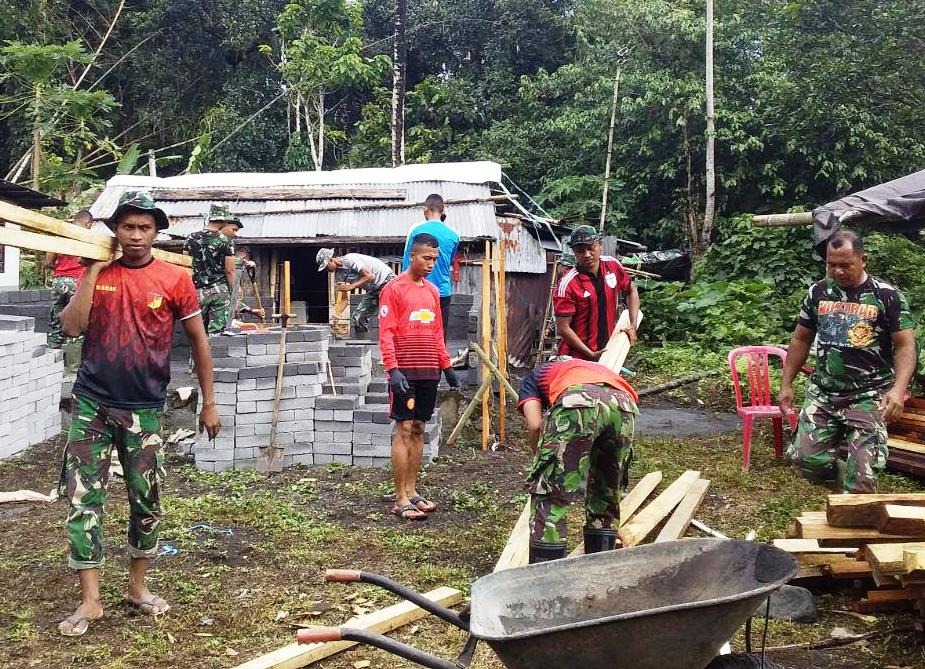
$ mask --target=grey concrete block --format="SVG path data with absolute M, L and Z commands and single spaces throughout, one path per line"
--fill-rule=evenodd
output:
M 351 444 L 347 443 L 332 443 L 328 442 L 322 443 L 316 440 L 313 445 L 313 452 L 315 455 L 322 454 L 328 454 L 351 455 L 352 449 Z
M 310 445 L 314 443 L 315 439 L 315 434 L 313 430 L 305 430 L 303 431 L 298 431 L 294 432 L 295 442 L 297 444 L 306 444 Z
M 258 403 L 253 401 L 238 401 L 236 408 L 237 413 L 244 414 L 257 412 L 258 408 Z M 261 411 L 267 410 L 262 408 Z M 269 409 L 272 410 L 272 405 Z
M 321 384 L 314 384 L 312 385 L 299 386 L 296 391 L 297 397 L 307 397 L 316 398 L 322 396 L 322 388 Z
M 247 367 L 261 367 L 271 365 L 278 364 L 279 360 L 279 355 L 251 355 L 249 352 L 246 358 L 245 357 Z
M 315 419 L 319 421 L 332 421 L 334 417 L 334 412 L 332 409 L 328 409 L 318 408 L 317 400 L 316 398 L 315 413 Z
M 252 390 L 256 389 L 258 379 L 249 378 L 251 379 L 242 379 L 237 381 L 237 386 L 236 391 L 247 390 Z M 235 372 L 235 377 L 237 377 L 237 372 Z
M 293 454 L 293 463 L 299 465 L 312 466 L 316 463 L 314 457 L 314 455 L 310 453 L 304 454 Z
M 373 423 L 378 424 L 388 424 L 392 423 L 388 410 L 385 411 L 379 411 L 373 413 Z
M 242 358 L 246 357 L 247 349 L 245 344 L 240 346 L 229 346 L 227 350 L 227 356 L 234 358 Z
M 349 422 L 329 421 L 323 421 L 315 419 L 315 428 L 320 431 L 340 433 L 353 433 L 353 424 Z
M 353 452 L 354 456 L 373 457 L 390 457 L 391 447 L 389 443 L 361 444 L 353 443 Z
M 240 370 L 238 378 L 243 379 L 276 378 L 277 372 L 277 367 L 275 366 L 266 365 L 257 367 L 251 366 L 246 367 Z
M 289 398 L 281 401 L 280 405 L 282 409 L 290 409 L 305 412 L 314 412 L 314 398 Z
M 333 418 L 335 421 L 348 422 L 353 422 L 354 418 L 354 410 L 333 410 Z
M 246 351 L 249 356 L 267 355 L 267 345 L 249 341 L 247 345 Z
M 242 414 L 237 417 L 238 424 L 243 425 L 264 423 L 269 424 L 272 419 L 272 412 L 253 412 L 255 413 Z
M 299 364 L 299 375 L 309 375 L 324 374 L 324 365 L 319 362 L 304 362 Z
M 327 443 L 329 444 L 334 442 L 333 432 L 328 432 L 318 431 L 316 428 L 315 433 L 315 443 Z
M 245 367 L 245 361 L 241 358 L 219 357 L 213 357 L 213 369 L 229 370 L 233 369 L 237 370 Z
M 322 396 L 317 398 L 316 403 L 316 409 L 355 409 L 358 405 L 358 397 L 354 396 L 346 395 L 344 396 Z
M 314 453 L 313 456 L 313 460 L 315 465 L 320 465 L 329 463 L 333 461 L 333 455 L 329 454 L 321 453 Z

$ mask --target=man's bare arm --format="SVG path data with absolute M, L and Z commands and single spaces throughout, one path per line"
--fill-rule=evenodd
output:
M 894 350 L 894 384 L 884 395 L 881 401 L 881 408 L 884 420 L 889 421 L 902 412 L 907 389 L 915 370 L 916 364 L 916 349 L 913 329 L 904 329 L 891 334 Z
M 526 422 L 528 434 L 527 443 L 531 453 L 536 453 L 538 444 L 542 431 L 544 420 L 541 402 L 535 399 L 531 399 L 524 402 L 521 408 Z
M 213 364 L 207 336 L 201 315 L 198 314 L 182 321 L 190 345 L 203 403 L 202 409 L 199 419 L 199 430 L 205 429 L 210 439 L 214 439 L 220 431 L 221 424 L 215 403 L 213 380 Z
M 795 329 L 791 338 L 784 367 L 781 388 L 778 398 L 778 404 L 782 412 L 788 416 L 792 411 L 793 393 L 792 382 L 805 363 L 811 346 L 816 334 L 814 330 L 798 324 Z

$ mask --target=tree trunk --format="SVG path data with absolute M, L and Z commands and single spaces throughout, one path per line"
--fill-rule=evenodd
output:
M 701 255 L 710 243 L 714 221 L 716 192 L 715 179 L 715 136 L 713 50 L 713 0 L 706 0 L 706 111 L 706 187 L 704 216 L 696 255 Z
M 325 122 L 324 118 L 325 112 L 325 93 L 319 90 L 318 105 L 318 139 L 317 143 L 318 149 L 318 158 L 316 166 L 317 171 L 323 170 L 324 154 L 324 145 Z
M 395 7 L 395 15 L 393 49 L 393 76 L 391 130 L 391 158 L 393 168 L 404 164 L 405 158 L 404 125 L 405 117 L 406 70 L 406 38 L 407 0 L 396 0 Z
M 40 185 L 41 153 L 41 132 L 40 128 L 41 102 L 41 86 L 37 85 L 35 91 L 35 106 L 33 124 L 33 139 L 31 168 L 32 176 L 32 186 L 33 190 L 39 190 Z
M 614 86 L 609 130 L 607 156 L 606 160 L 601 213 L 599 225 L 599 230 L 603 233 L 606 217 L 608 196 L 614 131 L 617 110 L 618 96 L 621 68 L 618 66 L 616 75 L 614 81 Z

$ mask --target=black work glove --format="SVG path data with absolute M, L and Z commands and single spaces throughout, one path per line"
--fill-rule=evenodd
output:
M 452 389 L 458 389 L 460 386 L 460 382 L 453 368 L 449 367 L 443 370 L 442 370 L 447 382 Z
M 389 381 L 389 386 L 393 393 L 398 393 L 405 394 L 409 392 L 410 386 L 407 379 L 401 371 L 397 368 L 388 371 Z

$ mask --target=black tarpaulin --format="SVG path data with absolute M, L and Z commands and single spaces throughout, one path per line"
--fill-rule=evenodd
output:
M 925 170 L 917 172 L 855 193 L 817 208 L 813 212 L 815 248 L 820 255 L 824 256 L 826 242 L 839 228 L 841 224 L 849 222 L 880 225 L 886 230 L 901 232 L 925 224 Z

